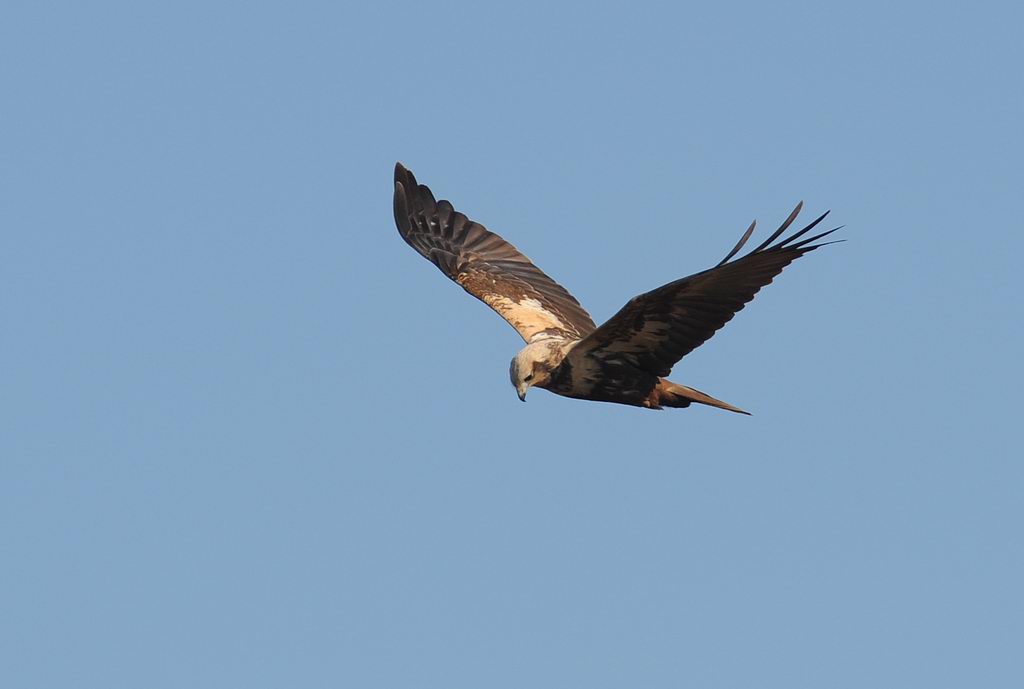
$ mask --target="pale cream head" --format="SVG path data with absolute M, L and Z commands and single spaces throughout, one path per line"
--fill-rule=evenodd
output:
M 549 381 L 552 367 L 552 349 L 549 343 L 541 341 L 528 345 L 518 352 L 512 360 L 510 366 L 510 379 L 520 399 L 524 401 L 529 388 L 535 386 L 543 386 Z

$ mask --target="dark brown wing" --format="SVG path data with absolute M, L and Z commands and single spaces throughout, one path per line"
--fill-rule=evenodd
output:
M 482 300 L 512 325 L 527 342 L 547 336 L 581 338 L 595 329 L 594 321 L 574 297 L 534 265 L 509 242 L 458 212 L 445 199 L 437 203 L 428 187 L 418 184 L 413 174 L 398 162 L 395 168 L 394 214 L 399 233 L 406 242 L 472 295 Z
M 768 284 L 790 263 L 806 253 L 831 242 L 812 244 L 840 227 L 796 242 L 827 217 L 827 212 L 800 231 L 773 245 L 794 220 L 802 207 L 802 201 L 776 232 L 750 253 L 734 261 L 728 262 L 746 243 L 754 228 L 753 223 L 731 252 L 716 267 L 673 282 L 634 298 L 572 350 L 570 357 L 592 356 L 602 359 L 622 359 L 654 375 L 667 376 L 676 362 L 707 340 L 749 302 L 762 287 Z

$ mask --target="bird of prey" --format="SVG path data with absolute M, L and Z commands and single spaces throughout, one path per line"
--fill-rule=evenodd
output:
M 520 399 L 524 401 L 529 388 L 538 387 L 566 397 L 624 404 L 648 408 L 687 407 L 694 402 L 744 414 L 749 413 L 695 389 L 666 379 L 675 363 L 711 337 L 792 261 L 830 242 L 815 243 L 840 228 L 803 238 L 828 215 L 827 211 L 804 228 L 780 240 L 802 209 L 802 201 L 771 236 L 749 253 L 733 260 L 755 230 L 753 222 L 732 250 L 716 266 L 635 297 L 599 327 L 577 300 L 506 240 L 454 209 L 449 200 L 436 201 L 429 188 L 418 183 L 413 174 L 400 163 L 395 166 L 394 213 L 399 233 L 406 242 L 450 278 L 502 316 L 528 343 L 511 361 L 510 377 Z

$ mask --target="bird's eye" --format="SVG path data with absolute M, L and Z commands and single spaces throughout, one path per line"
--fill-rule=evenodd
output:
M 534 376 L 532 372 L 523 379 L 527 382 L 528 382 L 532 380 Z

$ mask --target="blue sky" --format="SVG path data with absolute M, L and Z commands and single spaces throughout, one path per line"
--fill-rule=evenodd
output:
M 1006 2 L 957 7 L 920 3 L 631 5 L 228 3 L 13 3 L 0 19 L 0 318 L 0 677 L 11 687 L 831 687 L 1021 687 L 1024 619 L 1020 437 L 1021 255 L 1021 9 Z M 397 159 L 474 219 L 503 234 L 578 296 L 599 323 L 635 294 L 717 263 L 755 216 L 766 233 L 802 198 L 808 218 L 829 207 L 848 241 L 799 260 L 718 335 L 675 367 L 674 378 L 754 412 L 749 418 L 705 408 L 659 412 L 573 401 L 535 390 L 523 406 L 506 378 L 519 337 L 400 241 L 391 218 L 392 166 Z

